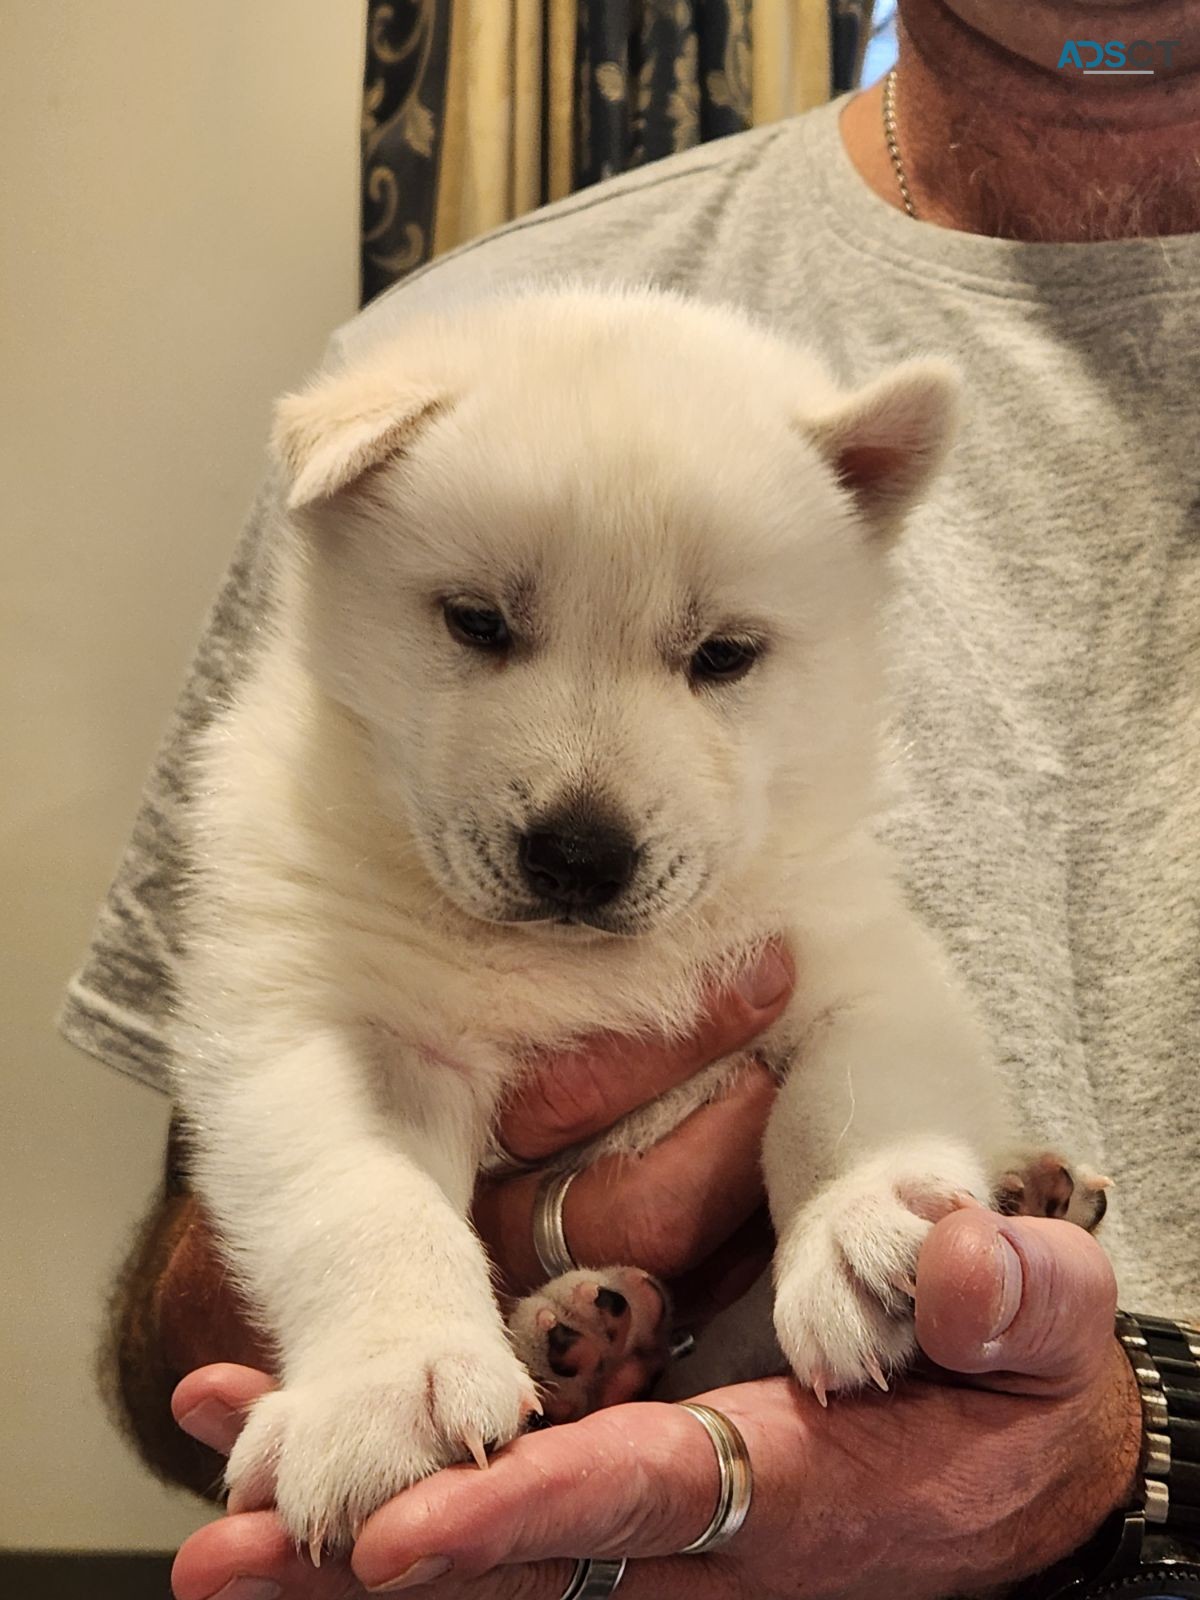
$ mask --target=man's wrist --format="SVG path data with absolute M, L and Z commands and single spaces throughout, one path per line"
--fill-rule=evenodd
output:
M 146 1465 L 159 1477 L 210 1497 L 220 1479 L 220 1462 L 213 1453 L 181 1432 L 171 1414 L 171 1395 L 181 1373 L 178 1364 L 187 1351 L 165 1348 L 160 1317 L 164 1303 L 175 1303 L 169 1291 L 171 1265 L 194 1217 L 194 1203 L 187 1194 L 167 1190 L 157 1198 L 133 1242 L 112 1295 L 109 1330 L 99 1363 L 101 1381 L 109 1399 L 115 1420 L 128 1434 Z
M 1125 1349 L 1114 1337 L 1115 1352 L 1120 1378 L 1120 1413 L 1124 1423 L 1117 1454 L 1119 1494 L 1110 1509 L 1110 1513 L 1127 1507 L 1135 1501 L 1140 1481 L 1144 1428 L 1144 1414 L 1141 1393 L 1136 1374 Z
M 1090 1547 L 1115 1514 L 1131 1504 L 1137 1487 L 1142 1437 L 1142 1413 L 1137 1380 L 1115 1335 L 1106 1360 L 1104 1396 L 1096 1404 L 1096 1424 L 1092 1445 L 1094 1469 L 1072 1492 L 1048 1501 L 1044 1511 L 1054 1524 L 1037 1572 L 1005 1591 L 1010 1600 L 1030 1600 L 1048 1593 L 1064 1563 Z
M 1041 1470 L 1031 1470 L 1029 1477 L 1041 1484 L 1034 1497 L 1013 1505 L 988 1559 L 976 1565 L 970 1579 L 946 1591 L 956 1600 L 1035 1600 L 1048 1592 L 1048 1577 L 1063 1570 L 1063 1564 L 1091 1544 L 1115 1512 L 1129 1504 L 1136 1487 L 1141 1446 L 1141 1407 L 1136 1379 L 1115 1336 L 1105 1354 L 1102 1370 L 1084 1392 L 1063 1400 L 1040 1400 L 1035 1396 L 1005 1396 L 1012 1407 L 1053 1406 L 1057 1413 L 1055 1427 L 1058 1443 L 1046 1440 Z M 1019 1450 L 1024 1428 L 1006 1430 Z M 1057 1475 L 1053 1470 L 1054 1455 L 1062 1463 Z M 1044 1470 L 1049 1455 L 1051 1471 Z

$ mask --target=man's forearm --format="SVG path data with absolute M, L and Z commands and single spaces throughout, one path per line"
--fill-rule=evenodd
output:
M 101 1359 L 103 1381 L 118 1419 L 154 1473 L 211 1498 L 218 1492 L 224 1465 L 218 1456 L 180 1431 L 170 1412 L 171 1393 L 181 1377 L 200 1366 L 225 1360 L 270 1369 L 271 1359 L 250 1326 L 216 1248 L 210 1226 L 196 1198 L 184 1189 L 167 1187 L 142 1225 L 113 1293 L 109 1334 Z

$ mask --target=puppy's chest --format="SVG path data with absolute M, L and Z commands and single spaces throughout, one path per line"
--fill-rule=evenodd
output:
M 439 1007 L 421 1006 L 418 1015 L 397 1015 L 389 1028 L 395 1100 L 402 1111 L 453 1083 L 456 1098 L 466 1093 L 476 1108 L 484 1166 L 496 1152 L 487 1137 L 506 1101 L 536 1072 L 541 1093 L 553 1104 L 556 1070 L 563 1074 L 563 1101 L 578 1100 L 580 1061 L 570 1058 L 582 1048 L 592 1058 L 585 1072 L 603 1071 L 606 1050 L 619 1051 L 627 1062 L 645 1038 L 648 1058 L 660 1059 L 663 1036 L 678 1038 L 683 1058 L 713 992 L 747 959 L 746 941 L 714 953 L 712 943 L 697 939 L 694 949 L 679 941 L 669 948 L 631 947 L 555 952 L 552 959 L 489 961 L 447 977 Z M 646 1102 L 599 1138 L 563 1151 L 556 1163 L 562 1167 L 584 1164 L 607 1152 L 638 1153 L 650 1147 L 704 1103 L 718 1095 L 742 1067 L 746 1051 L 701 1065 L 684 1081 L 662 1095 L 653 1094 L 662 1079 L 647 1068 Z

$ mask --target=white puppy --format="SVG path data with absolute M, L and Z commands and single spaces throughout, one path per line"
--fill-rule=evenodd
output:
M 281 402 L 275 444 L 291 480 L 275 617 L 266 620 L 253 672 L 198 754 L 194 905 L 176 1093 L 192 1127 L 197 1179 L 246 1294 L 278 1347 L 283 1388 L 257 1403 L 229 1464 L 240 1503 L 271 1493 L 295 1536 L 341 1543 L 380 1502 L 437 1467 L 513 1437 L 536 1405 L 534 1382 L 503 1322 L 467 1208 L 499 1105 L 530 1058 L 596 1029 L 687 1030 L 704 992 L 781 934 L 797 959 L 796 997 L 761 1047 L 784 1078 L 763 1154 L 778 1245 L 773 1297 L 777 1341 L 800 1380 L 821 1390 L 884 1379 L 914 1348 L 905 1284 L 932 1219 L 965 1195 L 990 1200 L 1005 1124 L 981 1031 L 931 938 L 910 915 L 871 829 L 879 676 L 875 637 L 889 544 L 945 452 L 955 406 L 953 377 L 938 363 L 910 364 L 843 395 L 805 354 L 738 314 L 645 288 L 602 293 L 570 285 L 530 290 L 417 324 L 366 362 Z M 610 1145 L 643 1146 L 713 1093 L 737 1063 L 718 1066 L 617 1132 Z M 769 1317 L 710 1344 L 704 1378 L 776 1361 Z

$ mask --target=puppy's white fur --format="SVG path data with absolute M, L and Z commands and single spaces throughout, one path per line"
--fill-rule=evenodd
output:
M 939 462 L 953 424 L 954 382 L 936 363 L 913 364 L 845 396 L 805 354 L 738 314 L 644 287 L 600 293 L 570 284 L 527 291 L 418 324 L 364 363 L 281 403 L 276 445 L 292 481 L 278 607 L 249 679 L 198 753 L 194 895 L 199 933 L 190 949 L 176 1091 L 194 1129 L 198 1181 L 246 1291 L 279 1347 L 284 1387 L 257 1405 L 229 1466 L 242 1504 L 270 1489 L 293 1532 L 339 1539 L 388 1495 L 485 1439 L 502 1442 L 518 1431 L 532 1385 L 509 1345 L 467 1209 L 498 1105 L 529 1057 L 596 1029 L 687 1030 L 708 982 L 726 980 L 774 935 L 784 935 L 797 960 L 795 1000 L 762 1045 L 785 1078 L 765 1147 L 766 1178 L 779 1239 L 773 1319 L 784 1352 L 802 1381 L 845 1386 L 906 1359 L 913 1339 L 898 1291 L 930 1222 L 962 1190 L 987 1198 L 988 1153 L 1004 1134 L 982 1034 L 930 936 L 909 915 L 871 830 L 879 674 L 876 640 L 888 545 Z M 640 848 L 634 881 L 587 926 L 556 926 L 517 870 L 516 840 L 563 806 L 622 817 Z M 740 681 L 703 686 L 688 679 L 690 657 L 712 635 L 752 638 L 761 656 Z M 503 611 L 515 642 L 503 660 L 452 638 L 442 612 L 447 600 Z M 714 1090 L 720 1066 L 616 1132 L 616 1144 L 645 1145 Z M 725 1334 L 707 1366 L 732 1371 L 769 1360 L 771 1329 Z

